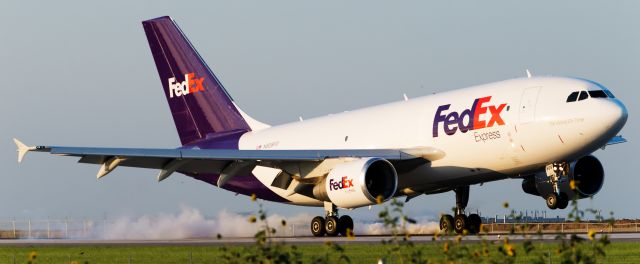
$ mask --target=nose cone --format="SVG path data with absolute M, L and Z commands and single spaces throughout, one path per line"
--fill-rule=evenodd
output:
M 617 136 L 620 131 L 624 126 L 628 117 L 628 113 L 626 107 L 619 100 L 610 98 L 602 99 L 596 98 L 592 98 L 587 100 L 590 104 L 584 104 L 579 114 L 584 117 L 584 122 L 579 131 L 581 136 L 582 142 L 579 147 L 581 155 L 592 152 L 606 145 L 613 137 Z
M 621 101 L 617 99 L 610 100 L 606 111 L 608 123 L 610 121 L 612 133 L 614 130 L 616 135 L 625 125 L 628 118 L 628 113 L 627 109 Z
M 592 126 L 591 126 L 595 142 L 605 143 L 618 134 L 624 126 L 628 117 L 627 109 L 621 101 L 617 99 L 606 99 L 604 100 L 599 100 L 597 104 L 591 105 L 592 108 L 590 112 L 592 116 Z

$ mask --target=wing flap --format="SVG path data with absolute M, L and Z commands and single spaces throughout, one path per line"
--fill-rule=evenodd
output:
M 157 179 L 163 180 L 176 171 L 191 173 L 222 173 L 230 164 L 239 163 L 247 163 L 276 168 L 280 168 L 288 164 L 304 162 L 315 163 L 330 159 L 376 157 L 382 158 L 392 161 L 405 161 L 419 159 L 426 161 L 438 159 L 444 157 L 444 152 L 433 148 L 423 147 L 408 149 L 367 149 L 309 150 L 245 150 L 223 149 L 166 149 L 79 147 L 45 146 L 30 147 L 16 140 L 20 160 L 28 152 L 32 151 L 39 152 L 49 152 L 55 155 L 79 157 L 79 163 L 102 165 L 97 177 L 99 178 L 106 175 L 117 167 L 121 166 L 154 169 L 161 169 Z M 229 172 L 229 177 L 233 177 L 235 173 Z
M 166 149 L 110 148 L 78 147 L 39 146 L 32 151 L 47 152 L 57 155 L 81 157 L 80 162 L 85 163 L 99 164 L 110 158 L 115 156 L 128 159 L 123 164 L 130 164 L 139 162 L 139 159 L 156 159 L 159 163 L 165 162 L 169 159 L 216 160 L 227 161 L 237 161 L 241 160 L 254 161 L 320 161 L 332 158 L 344 158 L 377 157 L 384 158 L 390 160 L 408 160 L 429 155 L 419 155 L 415 156 L 407 153 L 408 150 L 376 149 L 332 150 L 244 150 L 222 149 Z M 155 169 L 158 166 L 153 165 Z
M 40 151 L 49 152 L 54 155 L 75 156 L 81 157 L 88 156 L 111 156 L 128 157 L 175 158 L 181 158 L 181 154 L 180 149 L 157 149 L 135 148 L 111 148 L 89 147 L 65 147 L 53 146 L 49 147 L 45 146 L 38 146 L 35 151 Z

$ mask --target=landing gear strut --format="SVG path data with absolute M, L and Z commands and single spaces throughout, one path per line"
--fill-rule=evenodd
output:
M 548 179 L 552 186 L 552 192 L 545 197 L 546 205 L 551 209 L 564 209 L 568 206 L 569 200 L 568 195 L 565 193 L 560 191 L 559 183 L 564 182 L 568 180 L 566 176 L 569 170 L 569 164 L 565 162 L 556 163 L 548 164 L 545 169 Z
M 338 211 L 335 205 L 331 203 L 325 203 L 326 217 L 317 216 L 312 219 L 311 224 L 311 231 L 314 237 L 321 237 L 325 235 L 330 236 L 336 236 L 341 235 L 346 237 L 349 232 L 353 232 L 354 224 L 352 218 L 347 215 L 343 215 L 340 217 L 338 217 Z
M 463 233 L 466 229 L 468 233 L 475 234 L 480 232 L 481 222 L 481 217 L 477 214 L 471 214 L 467 216 L 465 213 L 465 209 L 468 203 L 469 197 L 469 186 L 457 187 L 459 188 L 454 189 L 456 196 L 456 201 L 455 216 L 450 215 L 446 214 L 441 216 L 440 223 L 440 229 L 446 232 L 454 231 L 459 234 Z

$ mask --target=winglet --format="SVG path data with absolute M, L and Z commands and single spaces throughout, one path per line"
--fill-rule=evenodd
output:
M 626 143 L 628 141 L 620 135 L 617 135 L 612 138 L 603 146 L 600 148 L 604 150 L 606 146 L 618 144 L 622 143 Z
M 608 141 L 606 145 L 612 145 L 616 144 L 625 143 L 628 141 L 620 135 L 616 135 L 618 136 L 615 136 Z
M 13 138 L 13 140 L 17 147 L 18 157 L 18 163 L 22 163 L 21 162 L 26 154 L 28 152 L 36 149 L 36 147 L 31 147 L 26 145 L 22 142 L 19 140 L 15 138 Z

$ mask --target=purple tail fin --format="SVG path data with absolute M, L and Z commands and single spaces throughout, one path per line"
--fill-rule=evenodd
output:
M 182 144 L 184 145 L 206 137 L 212 133 L 243 130 L 247 131 L 252 130 L 227 92 L 177 25 L 171 18 L 166 16 L 144 21 L 143 25 L 172 114 Z

